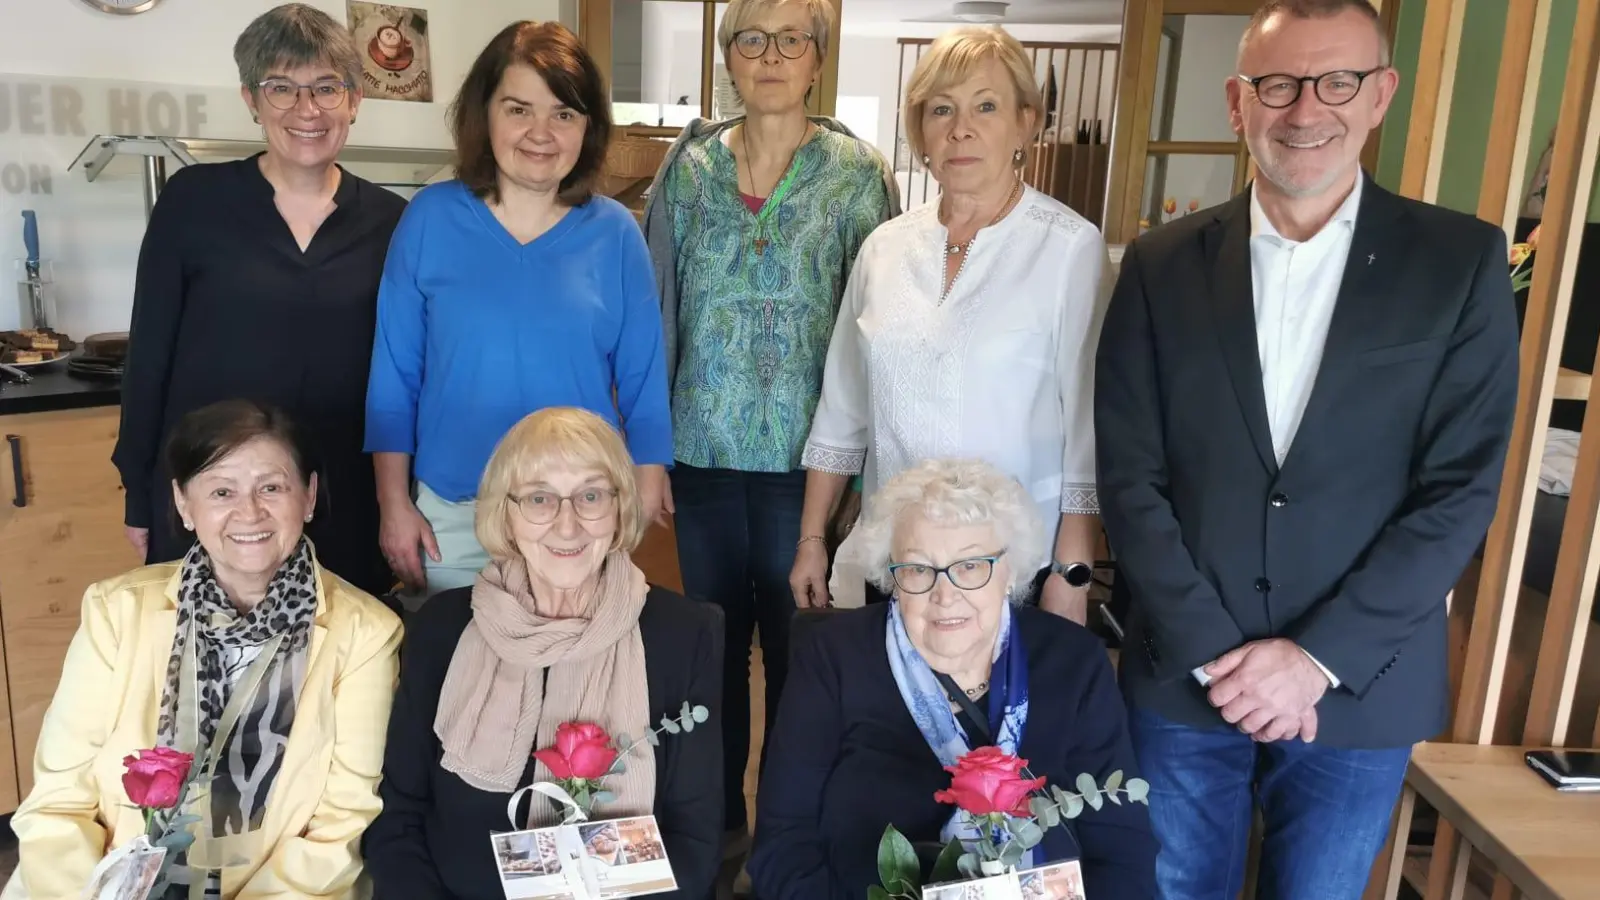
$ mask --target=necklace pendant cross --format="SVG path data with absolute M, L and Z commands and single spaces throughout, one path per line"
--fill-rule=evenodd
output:
M 763 255 L 768 244 L 767 240 L 763 238 L 757 238 L 753 240 L 753 245 L 758 255 Z

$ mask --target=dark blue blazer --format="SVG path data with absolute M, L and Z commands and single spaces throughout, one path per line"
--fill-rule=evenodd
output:
M 950 780 L 916 726 L 895 685 L 885 650 L 888 604 L 877 604 L 832 615 L 797 640 L 775 726 L 767 741 L 765 768 L 758 794 L 755 841 L 748 867 L 759 900 L 859 900 L 878 879 L 875 854 L 884 829 L 892 823 L 913 842 L 934 842 L 955 808 L 932 799 Z M 1088 771 L 1101 781 L 1120 768 L 1128 778 L 1137 774 L 1122 701 L 1102 642 L 1085 629 L 1037 609 L 1018 608 L 1014 622 L 1028 654 L 1030 713 L 1021 751 L 1033 772 L 1069 789 L 1078 774 Z M 1137 804 L 1107 805 L 1100 811 L 1088 809 L 1066 829 L 1051 829 L 1036 856 L 1040 863 L 1082 856 L 1087 896 L 1131 900 L 1155 897 L 1154 867 L 1157 850 L 1146 807 Z
M 1518 330 L 1502 230 L 1473 217 L 1396 196 L 1365 181 L 1348 256 L 1310 400 L 1284 462 L 1275 456 L 1262 381 L 1252 283 L 1249 191 L 1214 209 L 1150 231 L 1127 248 L 1097 349 L 1095 405 L 1099 500 L 1109 543 L 1133 597 L 1120 678 L 1134 705 L 1195 728 L 1225 725 L 1189 671 L 1251 640 L 1290 637 L 1341 681 L 1318 702 L 1318 744 L 1342 748 L 1400 748 L 1438 735 L 1448 721 L 1447 595 L 1481 542 L 1494 513 L 1518 392 Z

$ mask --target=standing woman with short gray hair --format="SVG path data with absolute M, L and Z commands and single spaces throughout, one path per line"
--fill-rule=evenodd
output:
M 375 331 L 378 286 L 390 238 L 406 203 L 400 197 L 336 165 L 360 105 L 360 59 L 346 27 L 308 4 L 290 3 L 269 10 L 246 27 L 234 47 L 243 101 L 262 130 L 266 150 L 242 161 L 186 167 L 173 174 L 153 211 L 138 263 L 128 360 L 122 386 L 122 428 L 113 458 L 125 488 L 128 539 L 149 564 L 179 559 L 194 541 L 172 515 L 172 492 L 159 450 L 174 425 L 188 412 L 220 400 L 243 398 L 268 401 L 290 412 L 314 437 L 324 488 L 307 530 L 327 568 L 372 594 L 383 594 L 393 583 L 378 547 L 378 516 L 373 469 L 362 451 L 365 394 Z

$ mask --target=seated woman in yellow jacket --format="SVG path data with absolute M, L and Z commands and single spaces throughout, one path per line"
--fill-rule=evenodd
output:
M 145 567 L 89 587 L 57 692 L 45 718 L 34 760 L 34 787 L 13 818 L 21 858 L 2 898 L 77 898 L 102 857 L 144 833 L 144 822 L 122 786 L 123 757 L 154 746 L 194 753 L 197 777 L 210 779 L 191 811 L 203 817 L 193 828 L 197 840 L 170 869 L 179 885 L 162 898 L 347 897 L 361 872 L 359 836 L 381 808 L 377 793 L 388 717 L 396 683 L 400 622 L 383 604 L 320 567 L 303 529 L 316 510 L 317 477 L 305 438 L 279 409 L 237 399 L 198 409 L 179 422 L 166 447 L 178 514 L 198 540 L 181 562 Z

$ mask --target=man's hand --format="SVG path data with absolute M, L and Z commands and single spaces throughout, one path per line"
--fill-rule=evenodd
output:
M 1061 576 L 1052 572 L 1045 580 L 1040 593 L 1039 605 L 1041 609 L 1074 622 L 1080 625 L 1086 625 L 1088 593 L 1086 589 L 1074 588 Z
M 1208 692 L 1208 701 L 1220 710 L 1224 719 L 1259 740 L 1285 739 L 1274 735 L 1299 736 L 1308 741 L 1316 734 L 1314 707 L 1329 686 L 1329 680 L 1304 651 L 1292 641 L 1283 637 L 1246 643 L 1205 666 L 1204 670 L 1212 678 Z M 1313 714 L 1308 724 L 1305 719 L 1307 712 Z

